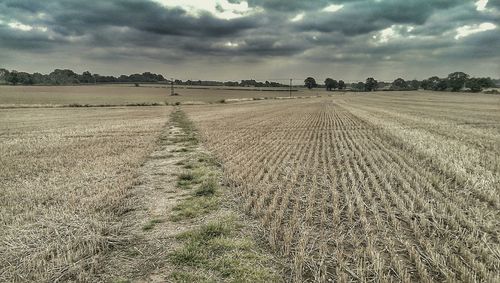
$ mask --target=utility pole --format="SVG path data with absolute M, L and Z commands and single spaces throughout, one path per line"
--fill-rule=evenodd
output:
M 290 79 L 289 88 L 289 96 L 292 97 L 292 79 Z
M 174 81 L 172 77 L 171 80 L 171 96 L 174 96 Z

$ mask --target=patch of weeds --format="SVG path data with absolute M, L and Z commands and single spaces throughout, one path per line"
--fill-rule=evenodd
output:
M 170 254 L 169 258 L 172 263 L 179 267 L 187 266 L 206 273 L 213 272 L 224 281 L 239 282 L 279 282 L 279 277 L 274 273 L 272 269 L 265 267 L 270 259 L 256 252 L 256 244 L 252 239 L 244 237 L 240 233 L 242 227 L 235 216 L 229 216 L 217 221 L 210 222 L 194 230 L 180 234 L 177 238 L 184 241 L 184 246 Z
M 147 231 L 152 230 L 155 226 L 157 224 L 162 222 L 162 220 L 158 219 L 153 219 L 149 221 L 142 227 L 143 232 L 144 231 Z
M 182 181 L 193 181 L 198 177 L 192 171 L 188 171 L 188 172 L 181 173 L 178 178 Z
M 172 221 L 178 221 L 195 218 L 200 216 L 205 215 L 217 209 L 218 207 L 218 199 L 214 197 L 190 197 L 181 202 L 173 208 L 173 212 L 171 217 Z
M 131 281 L 127 279 L 119 278 L 113 280 L 110 282 L 117 283 L 131 283 Z
M 213 196 L 216 192 L 217 191 L 219 186 L 216 180 L 212 178 L 211 179 L 204 181 L 199 188 L 195 191 L 195 195 L 198 196 Z
M 201 179 L 204 174 L 205 173 L 200 170 L 193 171 L 192 169 L 192 171 L 188 171 L 181 173 L 178 177 L 177 185 L 180 187 L 185 188 L 191 188 L 191 185 L 198 184 L 201 182 Z

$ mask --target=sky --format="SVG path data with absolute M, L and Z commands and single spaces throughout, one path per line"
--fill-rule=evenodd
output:
M 311 75 L 321 81 L 328 77 L 350 81 L 363 80 L 368 77 L 389 81 L 399 77 L 407 79 L 423 79 L 435 75 L 443 77 L 454 71 L 462 71 L 472 75 L 500 78 L 500 0 L 262 0 L 94 0 L 0 0 L 0 67 L 22 71 L 47 73 L 56 68 L 68 68 L 80 73 L 87 70 L 104 75 L 117 75 L 150 71 L 178 79 L 227 80 L 255 79 L 260 80 L 301 79 Z

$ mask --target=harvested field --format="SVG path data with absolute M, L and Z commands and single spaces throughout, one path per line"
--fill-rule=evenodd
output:
M 158 103 L 163 104 L 167 102 L 172 104 L 177 102 L 186 103 L 212 103 L 227 99 L 269 98 L 289 96 L 288 90 L 269 88 L 274 91 L 259 91 L 258 89 L 246 88 L 235 89 L 199 88 L 176 88 L 175 92 L 179 94 L 178 96 L 170 96 L 170 90 L 169 86 L 161 85 L 144 85 L 140 87 L 136 87 L 124 84 L 125 85 L 100 85 L 96 86 L 92 85 L 72 86 L 0 86 L 0 108 L 11 107 L 57 106 L 74 104 L 107 105 L 147 104 Z M 312 96 L 324 91 L 314 91 L 302 90 L 293 92 L 293 96 Z
M 346 95 L 328 98 L 282 101 L 264 101 L 227 105 L 188 106 L 184 108 L 200 130 L 206 145 L 223 163 L 227 180 L 233 184 L 235 196 L 241 199 L 241 208 L 259 220 L 270 248 L 288 259 L 291 281 L 325 281 L 331 278 L 341 281 L 435 281 L 496 282 L 500 280 L 500 164 L 500 96 L 437 94 L 423 92 Z
M 82 282 L 89 280 L 96 268 L 102 267 L 101 255 L 114 246 L 126 243 L 130 236 L 124 233 L 120 217 L 134 206 L 130 199 L 130 188 L 133 184 L 135 172 L 154 146 L 157 137 L 168 119 L 169 107 L 129 107 L 125 108 L 101 108 L 15 109 L 2 109 L 0 113 L 0 282 L 48 282 L 74 280 Z

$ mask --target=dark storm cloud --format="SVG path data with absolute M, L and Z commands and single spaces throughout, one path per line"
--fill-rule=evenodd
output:
M 88 33 L 92 33 L 95 29 L 108 26 L 127 27 L 161 35 L 213 36 L 222 36 L 233 35 L 243 30 L 257 26 L 257 20 L 248 18 L 235 19 L 230 22 L 216 18 L 208 13 L 196 18 L 188 15 L 182 8 L 173 8 L 167 9 L 154 2 L 148 1 L 124 0 L 91 1 L 51 0 L 41 2 L 29 0 L 6 0 L 0 7 L 0 12 L 7 13 L 7 17 L 19 18 L 31 23 L 49 26 L 56 32 L 62 35 L 82 35 Z M 46 18 L 37 18 L 36 15 L 42 13 L 47 14 Z
M 338 4 L 344 2 L 343 8 L 334 13 L 324 12 L 316 13 L 314 17 L 308 17 L 301 23 L 297 25 L 297 29 L 302 30 L 314 30 L 322 32 L 339 31 L 349 35 L 353 35 L 362 34 L 382 29 L 393 24 L 407 24 L 422 25 L 435 12 L 440 9 L 449 9 L 461 5 L 464 1 L 457 0 L 449 1 L 422 0 L 418 1 L 401 1 L 387 0 L 378 2 L 370 1 L 337 1 Z
M 129 58 L 153 60 L 178 66 L 194 60 L 205 61 L 221 65 L 229 60 L 233 63 L 264 62 L 272 58 L 281 64 L 308 62 L 342 62 L 346 64 L 358 65 L 371 60 L 407 64 L 423 58 L 436 62 L 441 58 L 456 60 L 466 58 L 498 60 L 500 56 L 494 47 L 499 45 L 498 28 L 456 39 L 457 29 L 464 26 L 476 27 L 482 23 L 500 24 L 500 0 L 489 0 L 486 11 L 478 11 L 473 0 L 372 0 L 334 1 L 322 0 L 314 1 L 292 0 L 247 0 L 248 5 L 254 12 L 232 19 L 224 19 L 205 11 L 195 15 L 180 7 L 168 7 L 149 0 L 76 1 L 68 0 L 0 0 L 0 52 L 11 55 L 11 61 L 29 61 L 29 56 L 39 56 L 45 52 L 61 54 L 62 58 L 76 58 L 80 61 L 88 60 L 103 65 Z M 332 4 L 344 6 L 335 13 L 322 10 Z M 219 4 L 214 9 L 221 13 L 228 9 Z M 241 3 L 241 0 L 230 0 L 231 3 Z M 51 64 L 51 56 L 46 63 Z M 298 21 L 291 21 L 295 16 Z

